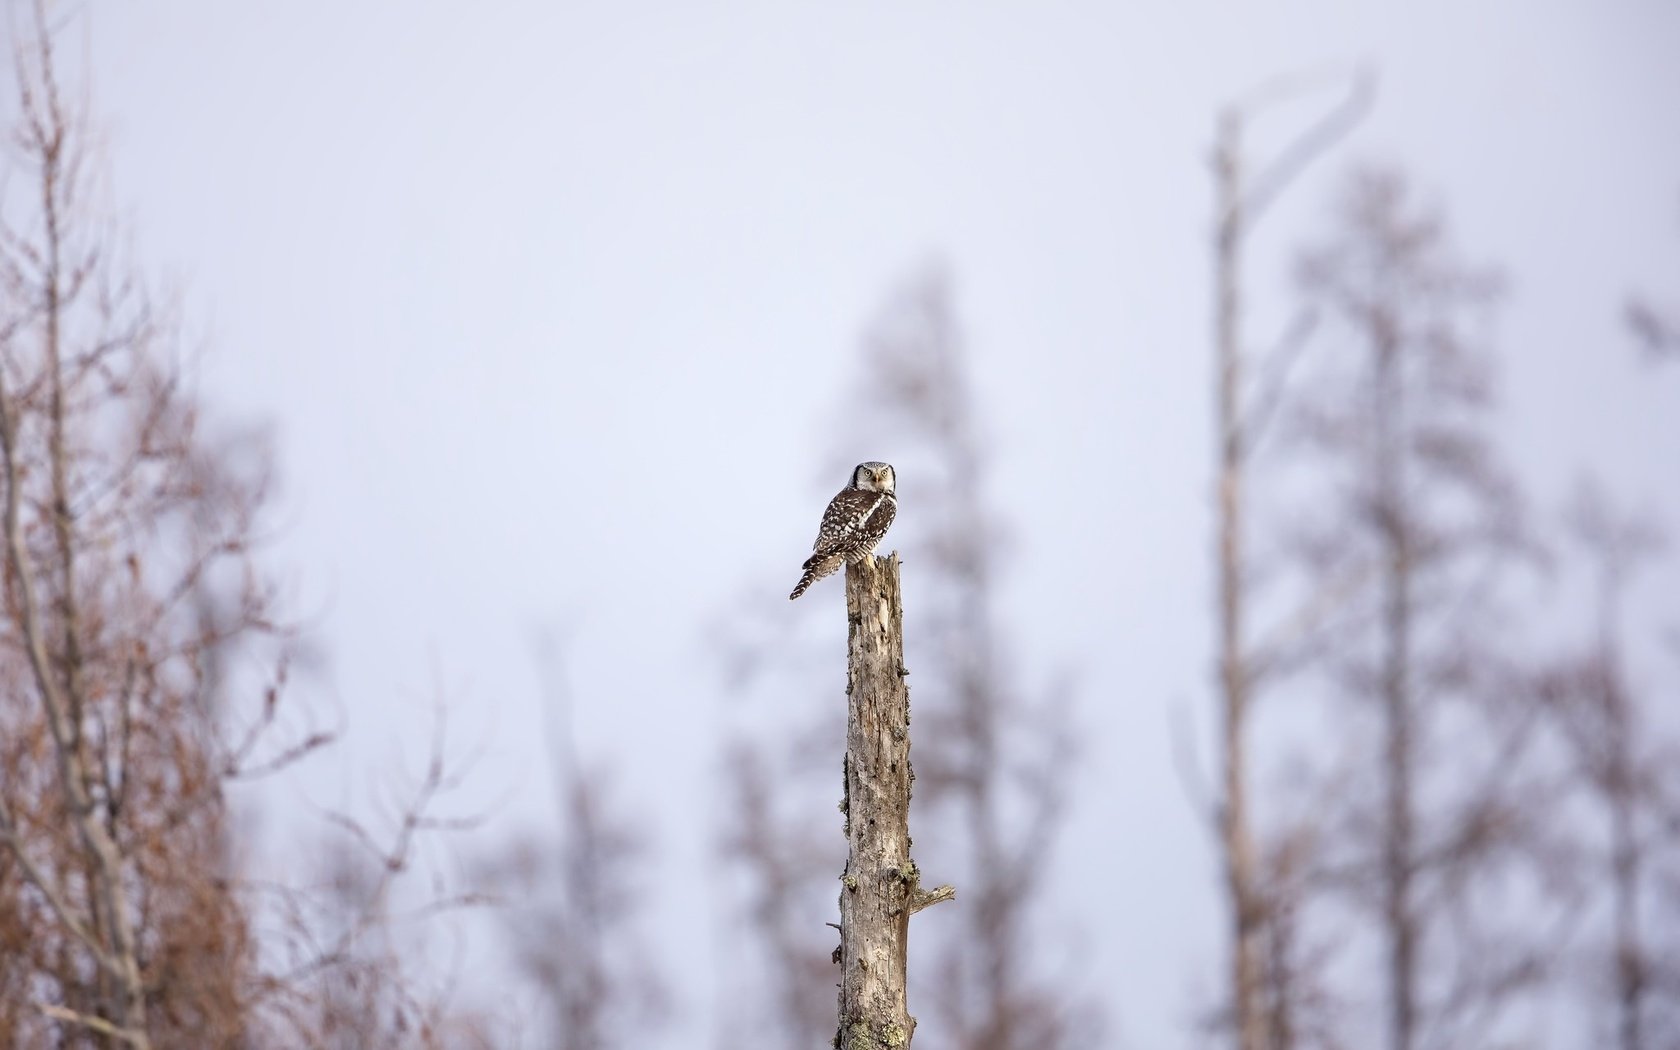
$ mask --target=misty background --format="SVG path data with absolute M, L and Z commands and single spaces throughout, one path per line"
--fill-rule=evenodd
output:
M 234 797 L 249 864 L 306 873 L 325 809 L 381 824 L 446 717 L 446 752 L 462 772 L 445 810 L 482 819 L 419 844 L 415 895 L 464 893 L 511 841 L 556 838 L 571 820 L 564 777 L 586 768 L 644 849 L 627 862 L 628 930 L 664 990 L 665 1022 L 616 1046 L 783 1045 L 731 1034 L 766 965 L 730 849 L 732 740 L 775 750 L 843 709 L 841 588 L 833 582 L 786 601 L 825 502 L 862 459 L 898 464 L 900 520 L 884 547 L 902 546 L 913 704 L 939 662 L 913 626 L 934 562 L 909 550 L 919 514 L 939 498 L 902 429 L 884 425 L 866 337 L 904 288 L 942 280 L 962 349 L 995 544 L 986 548 L 1002 660 L 1019 690 L 1057 693 L 1075 747 L 1059 826 L 1037 865 L 1025 970 L 1101 1016 L 1083 1045 L 1142 1048 L 1221 1045 L 1206 1021 L 1226 993 L 1220 855 L 1196 787 L 1215 778 L 1213 186 L 1210 164 L 1218 114 L 1281 75 L 1304 75 L 1300 91 L 1258 113 L 1244 142 L 1260 165 L 1367 75 L 1375 95 L 1358 125 L 1283 193 L 1245 251 L 1245 342 L 1260 350 L 1288 326 L 1300 251 L 1334 233 L 1339 187 L 1360 163 L 1398 166 L 1464 258 L 1500 271 L 1504 290 L 1483 331 L 1498 373 L 1490 430 L 1539 527 L 1552 528 L 1587 473 L 1620 505 L 1680 524 L 1680 359 L 1647 349 L 1626 316 L 1630 299 L 1680 311 L 1680 8 L 1654 0 L 1621 3 L 707 5 L 560 5 L 91 3 L 58 7 L 66 84 L 88 92 L 111 201 L 146 268 L 175 296 L 198 389 L 217 420 L 270 436 L 280 483 L 263 556 L 302 627 L 307 660 L 288 688 L 299 722 L 340 728 L 343 742 Z M 409 962 L 455 1008 L 500 1019 L 508 1045 L 543 1045 L 542 997 L 513 977 L 505 902 L 430 918 Z M 1676 563 L 1669 555 L 1632 582 L 1625 614 L 1630 662 L 1662 732 L 1677 730 Z M 1560 561 L 1532 590 L 1534 661 L 1593 631 L 1586 571 Z M 837 830 L 839 735 L 822 759 L 774 764 L 814 801 L 803 822 Z M 916 918 L 910 948 L 957 936 L 964 883 L 956 902 Z M 1591 1045 L 1592 1007 L 1564 1004 L 1554 1046 Z M 780 668 L 747 684 L 731 668 L 743 644 Z M 819 945 L 832 918 L 831 884 L 807 921 Z M 912 984 L 921 1038 L 947 1046 Z M 1305 746 L 1332 754 L 1343 741 L 1328 721 Z M 918 846 L 922 869 L 941 882 L 940 854 Z

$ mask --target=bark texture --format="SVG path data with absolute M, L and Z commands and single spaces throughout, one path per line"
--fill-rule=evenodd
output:
M 839 1026 L 834 1045 L 841 1050 L 909 1047 L 916 1023 L 906 1007 L 908 917 L 923 906 L 952 896 L 949 886 L 924 894 L 911 856 L 908 824 L 911 784 L 908 692 L 903 663 L 902 610 L 897 552 L 848 564 L 846 576 L 848 623 L 848 716 L 843 805 L 849 851 L 840 894 L 841 943 L 835 955 L 842 969 L 839 1003 Z

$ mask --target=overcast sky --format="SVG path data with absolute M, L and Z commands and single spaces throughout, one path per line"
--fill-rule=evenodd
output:
M 1254 245 L 1255 339 L 1282 318 L 1289 247 L 1313 230 L 1343 160 L 1398 159 L 1446 211 L 1465 256 L 1504 267 L 1511 287 L 1497 335 L 1506 382 L 1502 431 L 1539 504 L 1555 503 L 1588 465 L 1629 501 L 1678 510 L 1680 369 L 1642 369 L 1618 318 L 1630 288 L 1680 300 L 1680 6 L 1663 0 L 1352 3 L 485 4 L 89 2 L 67 38 L 91 57 L 93 97 L 119 203 L 148 265 L 179 292 L 208 395 L 229 418 L 273 426 L 284 483 L 275 556 L 330 663 L 324 684 L 348 721 L 349 745 L 311 769 L 310 798 L 360 806 L 398 755 L 423 751 L 431 696 L 450 699 L 452 736 L 485 752 L 476 799 L 514 798 L 508 825 L 545 819 L 548 803 L 530 636 L 535 624 L 567 624 L 582 748 L 618 760 L 630 803 L 657 821 L 662 876 L 654 934 L 693 928 L 708 852 L 718 676 L 704 649 L 708 621 L 759 580 L 778 615 L 834 477 L 859 332 L 892 287 L 934 257 L 949 265 L 995 461 L 991 496 L 1017 532 L 1004 574 L 1028 674 L 1075 668 L 1089 749 L 1056 880 L 1082 931 L 1121 1046 L 1177 1047 L 1219 964 L 1217 870 L 1172 768 L 1169 726 L 1175 704 L 1209 724 L 1209 149 L 1216 109 L 1278 73 L 1368 67 L 1378 75 L 1377 107 L 1341 154 L 1300 183 Z M 1255 148 L 1281 143 L 1336 96 L 1333 89 L 1267 119 Z M 681 981 L 681 1030 L 709 1030 L 710 986 Z M 837 584 L 797 614 L 839 617 Z M 855 432 L 856 459 L 893 459 L 893 449 Z M 901 477 L 908 516 L 917 479 Z

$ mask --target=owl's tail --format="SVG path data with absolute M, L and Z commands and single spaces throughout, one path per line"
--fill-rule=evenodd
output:
M 832 574 L 843 564 L 844 559 L 839 557 L 824 558 L 818 555 L 814 555 L 804 563 L 802 576 L 789 596 L 790 600 L 797 599 L 815 582 Z

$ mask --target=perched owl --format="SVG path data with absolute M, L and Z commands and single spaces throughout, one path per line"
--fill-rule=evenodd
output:
M 813 582 L 835 573 L 843 563 L 871 555 L 893 521 L 896 513 L 895 476 L 893 466 L 871 460 L 856 466 L 846 487 L 831 500 L 822 518 L 812 556 L 805 561 L 801 578 L 789 597 L 796 600 Z

